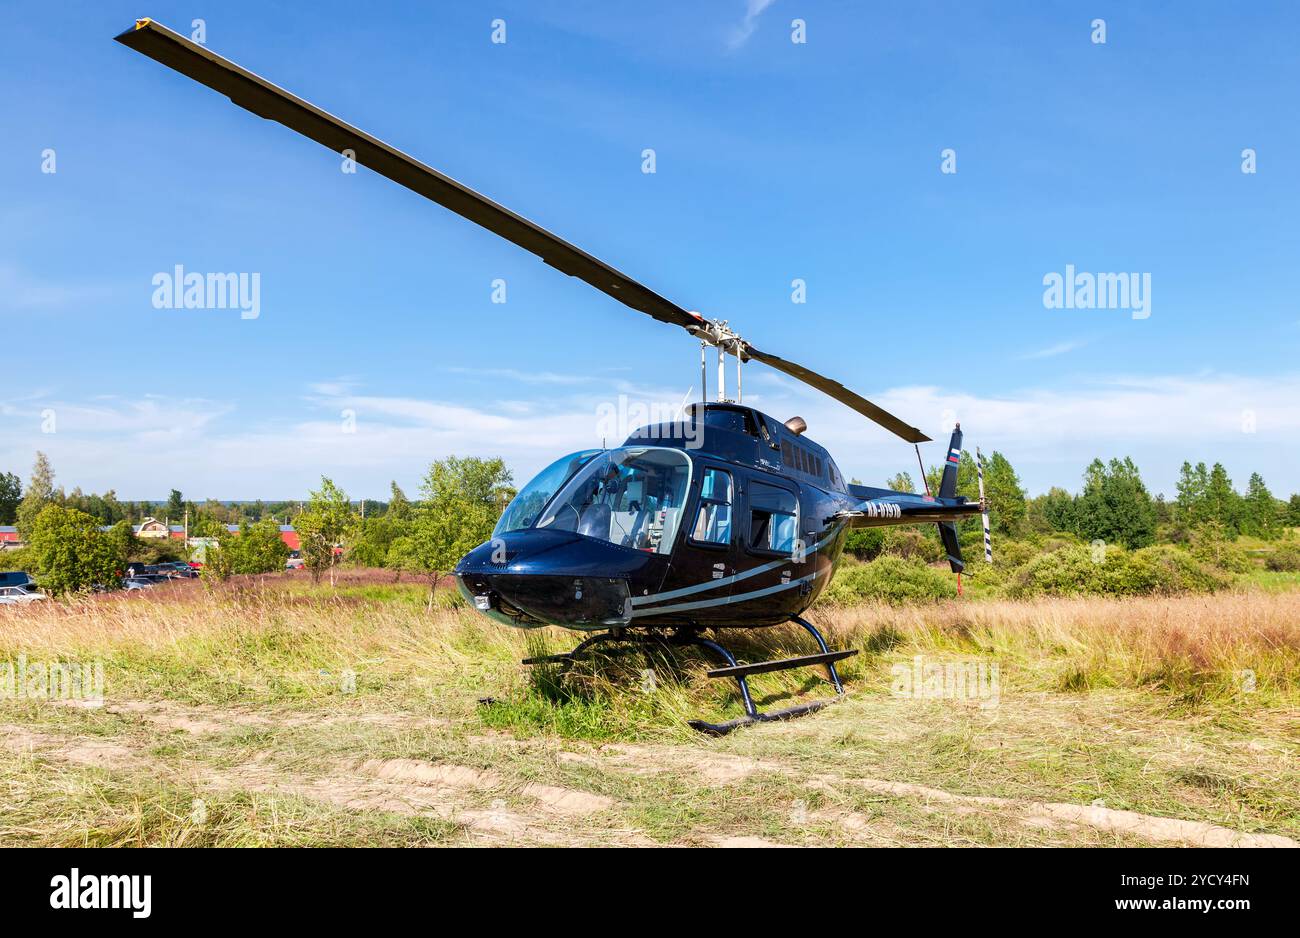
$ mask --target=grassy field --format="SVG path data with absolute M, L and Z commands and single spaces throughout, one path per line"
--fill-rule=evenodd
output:
M 443 600 L 427 611 L 427 586 L 369 572 L 346 575 L 336 591 L 289 574 L 245 579 L 212 592 L 194 581 L 140 595 L 0 610 L 0 663 L 103 663 L 104 702 L 57 701 L 17 691 L 0 703 L 0 843 L 44 845 L 452 845 L 469 843 L 655 845 L 1119 845 L 1156 843 L 1294 846 L 1300 838 L 1300 594 L 1280 580 L 1263 589 L 1181 598 L 995 601 L 813 610 L 832 643 L 861 650 L 844 668 L 849 698 L 804 720 L 750 728 L 719 740 L 695 735 L 685 720 L 739 715 L 732 685 L 706 680 L 701 658 L 629 657 L 576 669 L 568 678 L 518 665 L 526 654 L 571 647 L 571 633 L 505 629 Z M 771 708 L 827 692 L 814 671 L 756 679 L 757 694 Z M 804 633 L 778 629 L 732 640 L 743 659 L 810 650 Z

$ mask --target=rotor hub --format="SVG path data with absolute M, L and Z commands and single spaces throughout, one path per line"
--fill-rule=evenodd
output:
M 727 353 L 740 358 L 742 362 L 750 360 L 747 350 L 748 343 L 736 332 L 730 328 L 727 320 L 707 319 L 696 311 L 689 314 L 698 320 L 698 324 L 687 327 L 688 331 L 706 345 L 717 347 Z

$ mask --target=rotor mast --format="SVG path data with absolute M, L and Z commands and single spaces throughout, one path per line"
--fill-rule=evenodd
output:
M 740 403 L 742 394 L 742 363 L 749 360 L 744 339 L 728 326 L 728 322 L 724 320 L 706 319 L 698 312 L 690 312 L 691 316 L 699 322 L 686 328 L 701 341 L 701 353 L 702 383 L 706 370 L 705 354 L 708 346 L 717 347 L 718 385 L 717 402 L 731 402 L 726 395 L 726 368 L 725 355 L 730 354 L 736 357 L 736 403 Z M 707 400 L 707 387 L 703 384 L 703 398 Z

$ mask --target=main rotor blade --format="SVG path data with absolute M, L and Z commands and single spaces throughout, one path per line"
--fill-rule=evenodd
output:
M 566 241 L 481 194 L 150 19 L 142 19 L 115 40 L 227 96 L 235 104 L 262 118 L 274 120 L 338 153 L 349 150 L 356 161 L 540 257 L 546 264 L 584 281 L 617 300 L 660 321 L 684 327 L 694 333 L 705 321 Z M 912 443 L 930 440 L 924 434 L 831 379 L 745 344 L 746 353 L 830 395 Z
M 797 364 L 768 353 L 764 353 L 745 342 L 745 354 L 804 382 L 852 408 L 910 443 L 926 442 L 931 439 L 920 431 L 837 382 Z
M 351 150 L 355 161 L 533 253 L 549 265 L 586 282 L 628 306 L 664 322 L 690 328 L 701 321 L 682 308 L 573 245 L 492 200 L 152 20 L 142 19 L 115 40 L 229 97 L 232 102 L 261 117 L 274 120 L 336 152 Z

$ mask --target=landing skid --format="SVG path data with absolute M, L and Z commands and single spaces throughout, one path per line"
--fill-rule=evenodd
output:
M 706 672 L 709 678 L 731 678 L 737 682 L 746 716 L 720 723 L 712 723 L 702 720 L 689 721 L 693 728 L 709 735 L 722 736 L 740 727 L 757 723 L 787 720 L 815 712 L 844 698 L 844 689 L 834 662 L 858 654 L 856 649 L 830 651 L 821 633 L 810 622 L 794 616 L 792 620 L 811 634 L 821 651 L 816 654 L 740 665 L 728 649 L 715 641 L 703 638 L 695 631 L 684 629 L 669 633 L 649 632 L 632 632 L 616 629 L 587 638 L 570 652 L 524 659 L 524 665 L 562 664 L 562 673 L 576 662 L 588 656 L 592 647 L 607 643 L 625 643 L 638 645 L 679 647 L 693 645 L 703 648 L 726 665 Z M 826 675 L 837 693 L 832 697 L 766 713 L 760 712 L 754 703 L 747 679 L 751 675 L 819 665 L 825 667 Z

